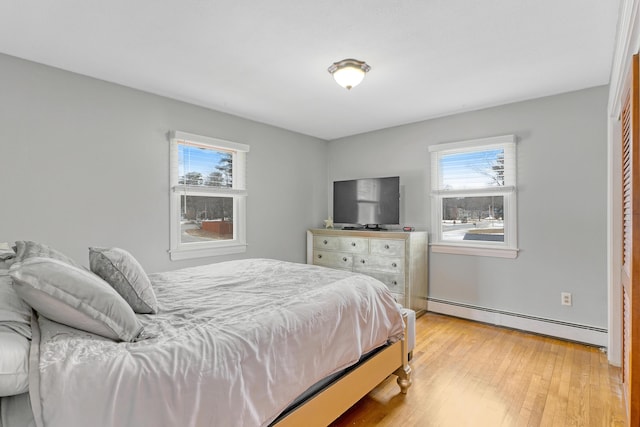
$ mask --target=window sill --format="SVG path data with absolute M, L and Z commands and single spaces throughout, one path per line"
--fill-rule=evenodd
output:
M 513 259 L 517 258 L 519 249 L 505 248 L 495 248 L 471 246 L 464 246 L 452 244 L 433 243 L 430 245 L 432 253 L 440 253 L 466 255 L 481 256 L 491 257 L 508 258 Z
M 233 243 L 215 247 L 179 249 L 174 249 L 170 251 L 170 259 L 173 261 L 197 258 L 226 255 L 242 253 L 246 252 L 247 248 L 247 244 L 243 243 Z

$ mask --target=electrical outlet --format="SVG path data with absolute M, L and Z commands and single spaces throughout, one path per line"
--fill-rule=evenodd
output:
M 561 304 L 567 306 L 572 306 L 572 294 L 568 292 L 562 292 L 561 295 Z

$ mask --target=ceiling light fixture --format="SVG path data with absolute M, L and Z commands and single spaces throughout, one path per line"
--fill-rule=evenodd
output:
M 345 59 L 334 63 L 328 68 L 328 72 L 332 74 L 336 82 L 341 86 L 349 90 L 361 83 L 366 73 L 372 68 L 363 61 L 359 61 L 354 59 Z

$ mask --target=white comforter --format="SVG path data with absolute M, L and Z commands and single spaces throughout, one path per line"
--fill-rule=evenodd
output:
M 235 261 L 150 275 L 160 306 L 158 315 L 140 315 L 148 338 L 135 343 L 118 343 L 57 324 L 40 317 L 34 334 L 30 389 L 35 418 L 39 426 L 51 427 L 98 426 L 177 426 L 266 426 L 299 395 L 318 380 L 357 361 L 363 353 L 401 336 L 403 328 L 400 312 L 383 284 L 367 276 L 307 265 L 260 259 Z

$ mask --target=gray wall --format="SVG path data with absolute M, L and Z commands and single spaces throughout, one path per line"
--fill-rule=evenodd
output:
M 519 235 L 520 254 L 516 260 L 454 255 L 430 254 L 430 297 L 599 327 L 607 327 L 606 250 L 606 86 L 392 128 L 330 142 L 324 141 L 169 99 L 6 56 L 0 55 L 0 236 L 1 241 L 29 239 L 45 242 L 87 264 L 87 246 L 120 246 L 131 251 L 148 271 L 159 271 L 241 257 L 265 257 L 304 262 L 306 228 L 319 226 L 332 208 L 330 187 L 333 180 L 377 176 L 400 175 L 402 188 L 401 223 L 421 227 L 429 227 L 429 161 L 427 147 L 432 144 L 512 133 L 518 135 Z M 248 252 L 242 255 L 175 262 L 169 261 L 168 131 L 175 129 L 250 144 L 248 163 Z M 560 306 L 560 291 L 573 293 L 573 307 Z
M 28 239 L 47 243 L 86 265 L 88 261 L 87 246 L 118 246 L 130 250 L 148 271 L 160 271 L 242 257 L 267 257 L 301 262 L 305 260 L 305 229 L 319 225 L 325 217 L 327 193 L 327 142 L 317 139 L 165 98 L 11 57 L 0 55 L 0 230 L 0 242 Z M 173 262 L 169 261 L 169 144 L 166 133 L 171 130 L 179 130 L 249 144 L 251 148 L 248 158 L 248 252 L 242 255 Z
M 329 186 L 333 180 L 377 176 L 400 175 L 402 188 L 401 221 L 403 225 L 430 227 L 430 167 L 427 147 L 433 144 L 515 133 L 518 138 L 518 228 L 520 253 L 517 259 L 507 259 L 430 253 L 429 297 L 494 309 L 599 327 L 607 328 L 606 224 L 607 144 L 607 86 L 431 120 L 337 140 L 329 143 Z M 563 290 L 573 294 L 573 307 L 560 306 L 560 294 Z M 331 211 L 331 190 L 328 196 Z

